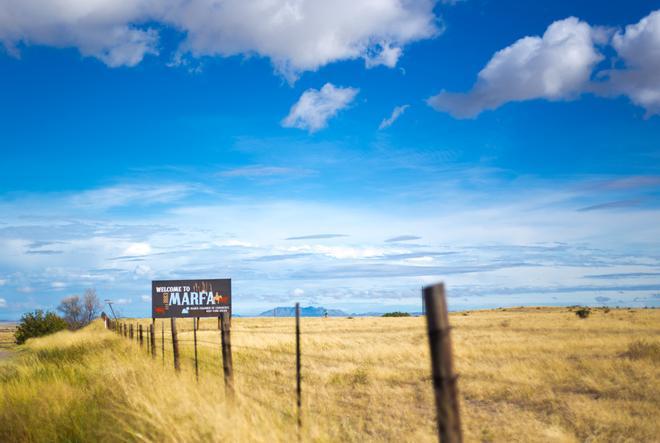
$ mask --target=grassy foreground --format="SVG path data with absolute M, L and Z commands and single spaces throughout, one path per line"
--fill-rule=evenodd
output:
M 214 319 L 203 320 L 199 338 L 200 380 L 196 384 L 194 375 L 191 322 L 179 321 L 183 371 L 178 376 L 173 370 L 168 323 L 157 322 L 157 359 L 151 359 L 145 347 L 103 329 L 99 322 L 77 333 L 63 332 L 30 341 L 16 352 L 14 358 L 0 362 L 0 441 L 260 441 L 290 441 L 296 438 L 293 319 L 234 319 L 232 325 L 236 397 L 232 407 L 225 399 L 220 360 L 219 336 Z M 464 431 L 466 441 L 657 441 L 660 433 L 660 310 L 597 310 L 585 321 L 566 309 L 525 308 L 455 314 L 451 317 Z M 424 318 L 333 318 L 329 319 L 303 319 L 303 441 L 435 441 L 434 413 Z M 165 326 L 165 356 L 161 355 L 161 326 Z

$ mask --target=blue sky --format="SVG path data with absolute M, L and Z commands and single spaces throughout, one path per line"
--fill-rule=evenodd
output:
M 420 310 L 420 287 L 436 281 L 446 282 L 453 310 L 528 304 L 660 305 L 660 37 L 660 1 L 595 2 L 431 1 L 195 1 L 59 0 L 45 6 L 39 0 L 0 0 L 0 143 L 3 171 L 0 181 L 0 318 L 16 318 L 27 309 L 54 308 L 61 298 L 94 286 L 103 297 L 114 299 L 126 315 L 148 315 L 151 279 L 232 277 L 236 313 L 250 314 L 296 301 L 353 311 Z

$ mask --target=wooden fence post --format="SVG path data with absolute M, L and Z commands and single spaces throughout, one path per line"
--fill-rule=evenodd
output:
M 172 335 L 173 353 L 174 367 L 177 372 L 180 372 L 179 352 L 178 341 L 178 337 L 176 327 L 176 318 L 171 316 L 171 331 Z
M 162 362 L 164 367 L 165 361 L 165 342 L 164 335 L 165 337 L 164 324 L 166 322 L 162 321 L 161 324 L 161 342 Z
M 133 326 L 135 325 L 131 324 L 130 327 L 129 332 L 129 334 L 131 341 L 134 337 L 134 330 Z
M 300 331 L 300 304 L 296 303 L 295 307 L 296 319 L 296 385 L 297 414 L 298 436 L 300 441 L 300 433 L 302 426 L 301 396 L 301 354 Z
M 139 343 L 140 347 L 142 347 L 144 342 L 143 337 L 143 329 L 142 324 L 140 324 L 138 325 L 139 335 Z
M 194 345 L 194 354 L 195 370 L 196 380 L 198 383 L 199 379 L 198 356 L 197 343 L 197 331 L 199 324 L 199 318 L 193 318 L 193 323 Z
M 443 284 L 432 285 L 423 289 L 428 331 L 433 381 L 437 413 L 437 421 L 440 443 L 462 443 L 462 437 L 456 384 L 457 376 L 454 374 L 449 321 L 444 288 Z
M 156 347 L 155 330 L 153 322 L 150 326 L 150 336 L 151 350 L 152 356 L 155 360 L 156 356 Z
M 234 398 L 233 374 L 233 370 L 231 346 L 231 340 L 229 320 L 229 313 L 225 312 L 221 312 L 221 335 L 222 355 L 226 397 L 231 400 Z

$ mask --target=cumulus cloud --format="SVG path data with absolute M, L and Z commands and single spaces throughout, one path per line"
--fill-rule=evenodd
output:
M 405 112 L 409 105 L 404 105 L 402 106 L 396 106 L 393 111 L 390 117 L 383 119 L 378 128 L 380 130 L 384 129 L 390 126 Z
M 256 54 L 270 59 L 277 70 L 292 81 L 302 71 L 315 69 L 338 60 L 363 58 L 368 67 L 379 65 L 395 66 L 404 46 L 410 42 L 435 36 L 440 32 L 433 10 L 434 0 L 337 0 L 330 2 L 319 0 L 259 0 L 255 1 L 233 0 L 216 1 L 210 0 L 94 0 L 59 0 L 48 2 L 37 0 L 4 0 L 0 5 L 0 41 L 12 52 L 21 44 L 34 44 L 61 47 L 75 47 L 84 55 L 98 58 L 110 66 L 132 66 L 140 62 L 145 55 L 158 53 L 159 38 L 157 25 L 175 28 L 185 35 L 175 56 L 179 61 L 185 53 L 194 56 L 227 56 Z
M 595 44 L 604 40 L 603 32 L 573 17 L 551 23 L 542 37 L 536 36 L 523 37 L 512 45 L 497 52 L 480 72 L 473 88 L 468 93 L 455 93 L 443 92 L 428 99 L 427 103 L 437 110 L 447 112 L 458 118 L 471 118 L 488 109 L 495 109 L 507 102 L 544 98 L 550 100 L 563 100 L 576 98 L 589 83 L 592 70 L 603 57 L 595 48 Z
M 353 100 L 359 91 L 359 89 L 348 87 L 345 88 L 337 87 L 330 83 L 326 83 L 320 90 L 313 89 L 309 89 L 304 92 L 299 99 L 291 108 L 289 113 L 282 122 L 282 126 L 305 129 L 312 133 L 326 127 L 329 119 L 337 115 L 340 110 L 346 108 Z
M 115 2 L 104 0 L 90 2 L 78 0 L 61 0 L 46 2 L 38 0 L 4 0 L 0 5 L 0 40 L 10 53 L 18 54 L 18 44 L 32 44 L 59 47 L 76 47 L 82 55 L 96 57 L 111 67 L 124 66 L 133 66 L 140 62 L 146 54 L 157 54 L 158 35 L 154 29 L 138 26 L 149 18 L 148 2 L 143 0 L 137 2 L 125 0 Z
M 0 298 L 0 308 L 4 308 L 7 307 L 7 303 L 5 299 L 4 298 Z
M 612 45 L 620 58 L 625 63 L 625 68 L 606 71 L 602 75 L 608 79 L 603 86 L 603 94 L 627 95 L 633 103 L 642 107 L 647 111 L 647 115 L 660 114 L 660 9 L 641 19 L 638 23 L 627 26 L 623 32 L 616 33 L 612 39 Z
M 466 93 L 442 92 L 428 99 L 427 103 L 438 111 L 447 112 L 457 118 L 474 118 L 484 110 L 495 109 L 507 102 L 537 99 L 558 100 L 568 100 L 576 98 L 582 93 L 589 92 L 603 97 L 626 96 L 635 104 L 645 109 L 647 117 L 660 113 L 660 47 L 660 10 L 655 10 L 639 21 L 617 32 L 603 27 L 592 26 L 573 17 L 551 23 L 542 37 L 524 37 L 512 45 L 497 52 L 480 72 L 473 88 Z M 615 68 L 593 71 L 605 57 L 597 50 L 597 45 L 608 46 L 617 54 L 608 61 Z

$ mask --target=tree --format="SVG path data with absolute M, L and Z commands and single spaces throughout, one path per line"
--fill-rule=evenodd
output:
M 411 315 L 412 314 L 405 312 L 396 311 L 392 312 L 389 312 L 382 315 L 382 317 L 410 317 Z
M 85 289 L 85 293 L 83 297 L 83 318 L 86 324 L 88 324 L 96 318 L 100 313 L 102 306 L 101 302 L 94 288 Z
M 79 295 L 74 295 L 65 298 L 61 301 L 59 306 L 58 306 L 57 310 L 61 312 L 65 321 L 71 329 L 76 329 L 82 326 L 82 307 Z
M 63 299 L 57 309 L 63 314 L 64 319 L 68 324 L 70 329 L 78 329 L 88 324 L 98 316 L 101 309 L 102 305 L 95 289 L 86 289 L 82 299 L 77 295 L 70 296 Z
M 47 335 L 67 328 L 67 322 L 56 314 L 52 312 L 45 312 L 42 310 L 36 310 L 33 312 L 24 314 L 22 317 L 15 333 L 16 344 L 23 344 L 27 339 Z

